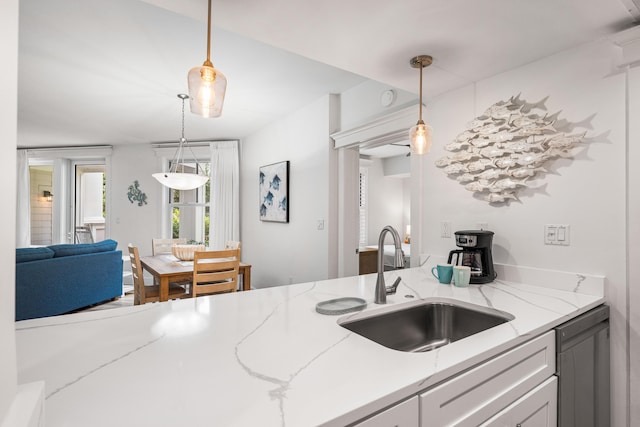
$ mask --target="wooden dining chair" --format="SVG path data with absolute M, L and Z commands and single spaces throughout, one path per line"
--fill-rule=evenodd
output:
M 152 241 L 152 254 L 153 256 L 166 253 L 171 254 L 172 252 L 172 244 L 187 244 L 187 238 L 164 239 L 154 238 Z
M 241 243 L 240 241 L 236 241 L 228 240 L 225 245 L 225 249 L 241 249 Z
M 194 252 L 194 266 L 193 281 L 190 291 L 192 298 L 200 295 L 221 293 L 226 292 L 235 292 L 237 289 L 239 265 L 239 249 L 231 249 L 227 250 Z
M 134 305 L 144 304 L 148 302 L 156 302 L 160 300 L 160 289 L 159 285 L 145 285 L 143 276 L 143 272 L 140 260 L 139 252 L 137 247 L 130 244 L 128 246 L 129 254 L 134 286 Z M 186 288 L 174 283 L 169 283 L 169 299 L 176 299 L 190 297 L 190 295 Z
M 173 244 L 187 244 L 187 238 L 177 238 L 167 239 L 153 238 L 152 241 L 152 255 L 154 256 L 164 254 L 173 254 L 172 248 Z M 190 286 L 191 280 L 186 280 L 177 282 L 177 284 L 184 286 Z M 160 284 L 154 276 L 154 284 L 157 285 Z

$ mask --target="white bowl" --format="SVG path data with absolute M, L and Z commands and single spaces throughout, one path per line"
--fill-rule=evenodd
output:
M 194 253 L 197 251 L 205 251 L 205 245 L 181 244 L 172 244 L 172 252 L 175 257 L 181 260 L 186 261 L 192 261 L 194 258 Z

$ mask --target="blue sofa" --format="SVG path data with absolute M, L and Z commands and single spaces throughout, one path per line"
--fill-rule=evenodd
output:
M 96 243 L 82 244 L 64 244 L 33 248 L 16 248 L 16 321 L 62 314 L 118 297 L 122 295 L 122 275 L 123 269 L 122 252 L 116 249 L 118 243 L 110 239 Z

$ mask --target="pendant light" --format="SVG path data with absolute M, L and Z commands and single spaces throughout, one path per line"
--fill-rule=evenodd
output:
M 211 35 L 211 5 L 212 1 L 208 0 L 208 20 L 207 43 L 207 56 L 202 66 L 198 66 L 191 69 L 188 74 L 188 88 L 190 100 L 190 109 L 192 113 L 200 115 L 206 118 L 215 118 L 221 115 L 226 89 L 227 81 L 225 75 L 214 67 L 210 59 Z
M 188 145 L 187 141 L 184 135 L 185 100 L 189 98 L 185 93 L 176 95 L 182 100 L 182 131 L 178 148 L 170 164 L 170 168 L 169 172 L 162 172 L 151 175 L 163 185 L 170 188 L 178 190 L 191 190 L 199 187 L 205 184 L 209 178 L 204 173 L 199 176 L 198 171 L 202 169 L 197 161 L 196 157 L 191 149 Z M 184 150 L 186 146 L 191 153 L 192 158 L 195 160 L 196 166 L 195 173 L 184 172 Z
M 419 119 L 416 125 L 410 129 L 409 133 L 410 137 L 410 145 L 412 154 L 422 155 L 430 151 L 431 144 L 431 136 L 432 128 L 428 125 L 425 124 L 422 118 L 422 109 L 423 105 L 422 98 L 422 94 L 423 90 L 422 85 L 422 69 L 432 64 L 432 57 L 428 55 L 420 55 L 411 59 L 410 62 L 411 67 L 420 69 L 419 106 Z

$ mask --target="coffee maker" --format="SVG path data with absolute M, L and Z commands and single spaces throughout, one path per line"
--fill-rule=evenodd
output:
M 455 232 L 456 245 L 463 249 L 453 250 L 449 253 L 448 264 L 469 266 L 471 269 L 470 284 L 482 284 L 492 282 L 497 276 L 494 269 L 492 257 L 492 241 L 494 233 L 492 231 L 480 230 L 464 230 Z

